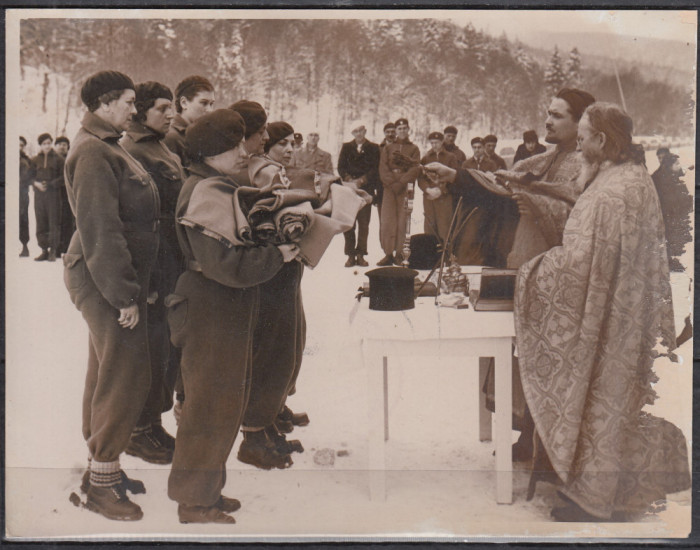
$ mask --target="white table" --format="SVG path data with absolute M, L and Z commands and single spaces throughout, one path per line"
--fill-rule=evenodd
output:
M 451 356 L 480 358 L 479 410 L 480 440 L 491 440 L 491 414 L 485 407 L 485 398 L 481 390 L 488 363 L 484 358 L 493 357 L 495 361 L 495 399 L 498 405 L 495 412 L 496 482 L 496 499 L 498 503 L 511 504 L 513 483 L 511 446 L 512 440 L 512 342 L 515 334 L 513 312 L 475 312 L 470 305 L 469 309 L 456 309 L 435 306 L 433 297 L 417 298 L 415 309 L 395 312 L 369 310 L 369 300 L 365 297 L 351 316 L 351 329 L 361 337 L 364 364 L 368 375 L 369 415 L 369 452 L 370 496 L 372 500 L 386 498 L 385 468 L 385 443 L 388 439 L 388 389 L 387 369 L 389 357 L 408 356 L 442 357 Z

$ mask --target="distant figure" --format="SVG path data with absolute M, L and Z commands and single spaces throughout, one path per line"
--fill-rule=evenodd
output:
M 473 152 L 473 156 L 465 161 L 462 165 L 462 169 L 475 169 L 483 171 L 494 172 L 499 169 L 495 162 L 486 155 L 483 138 L 479 137 L 475 137 L 470 141 Z
M 424 226 L 424 232 L 437 237 L 441 242 L 445 244 L 453 212 L 453 196 L 445 184 L 437 184 L 433 182 L 426 176 L 422 174 L 418 177 L 418 185 L 423 192 Z M 439 132 L 431 132 L 428 137 L 431 148 L 421 159 L 421 164 L 426 165 L 433 162 L 438 162 L 451 168 L 456 169 L 460 166 L 455 155 L 444 149 L 444 135 Z
M 190 163 L 185 142 L 185 132 L 188 126 L 206 114 L 213 110 L 215 97 L 213 85 L 206 77 L 194 75 L 186 78 L 178 84 L 175 90 L 174 101 L 177 113 L 164 140 L 165 145 L 180 158 L 182 166 L 186 168 Z
M 379 145 L 380 149 L 380 153 L 385 146 L 392 143 L 396 140 L 396 128 L 394 122 L 388 122 L 383 126 L 384 139 Z M 383 195 L 383 185 L 379 185 L 374 201 L 379 213 L 381 213 L 381 207 Z M 381 215 L 380 217 L 380 232 L 381 230 Z
M 75 219 L 69 203 L 65 185 L 60 187 L 60 237 L 57 255 L 63 254 L 67 251 L 72 235 L 75 230 Z M 65 136 L 56 137 L 54 144 L 54 148 L 59 155 L 65 160 L 68 154 L 70 147 L 70 140 Z
M 455 143 L 458 132 L 457 127 L 450 125 L 443 130 L 444 136 L 444 141 L 443 146 L 446 151 L 455 155 L 458 162 L 458 166 L 461 166 L 467 159 L 466 155 Z
M 497 136 L 490 134 L 484 137 L 484 147 L 488 158 L 492 160 L 497 165 L 498 169 L 507 169 L 507 165 L 505 160 L 496 153 L 495 150 L 498 140 Z
M 378 171 L 380 155 L 380 147 L 366 139 L 366 127 L 362 124 L 355 124 L 352 130 L 353 140 L 343 144 L 339 155 L 338 166 L 338 173 L 344 181 L 354 182 L 357 187 L 363 189 L 373 195 L 381 185 Z M 367 245 L 369 226 L 371 215 L 371 203 L 359 210 L 354 227 L 344 233 L 345 243 L 345 253 L 348 257 L 344 267 L 360 266 L 365 267 L 369 265 L 363 257 L 368 254 Z
M 294 139 L 293 146 L 295 151 L 303 147 L 303 135 L 300 133 L 294 133 Z
M 49 133 L 39 135 L 38 142 L 42 151 L 32 159 L 34 182 L 34 203 L 35 209 L 37 241 L 42 251 L 35 261 L 55 261 L 59 253 L 60 232 L 60 189 L 64 184 L 64 159 L 52 147 L 53 139 Z
M 658 195 L 664 222 L 667 250 L 670 269 L 675 272 L 683 272 L 683 267 L 679 260 L 683 253 L 684 246 L 692 240 L 690 217 L 693 207 L 693 200 L 682 178 L 684 172 L 678 161 L 678 156 L 671 153 L 667 147 L 662 147 L 657 150 L 657 157 L 661 166 L 651 175 Z
M 333 174 L 333 167 L 330 153 L 324 151 L 318 147 L 319 135 L 318 131 L 311 131 L 307 137 L 307 145 L 294 150 L 291 167 L 298 168 L 303 168 L 313 170 L 325 174 Z
M 513 164 L 530 157 L 545 152 L 546 148 L 544 145 L 539 143 L 537 133 L 533 130 L 528 130 L 523 133 L 523 143 L 518 146 L 513 160 Z
M 33 169 L 31 160 L 24 150 L 27 144 L 26 139 L 21 135 L 19 139 L 20 145 L 20 175 L 19 226 L 19 237 L 22 244 L 22 250 L 19 256 L 24 258 L 29 256 L 28 244 L 29 240 L 28 210 L 29 206 L 29 190 L 33 177 Z

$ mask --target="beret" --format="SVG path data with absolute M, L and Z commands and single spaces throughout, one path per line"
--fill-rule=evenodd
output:
M 303 140 L 303 135 L 300 133 L 294 133 L 294 139 L 296 140 L 300 139 Z
M 37 141 L 40 146 L 44 141 L 48 140 L 53 141 L 53 140 L 52 136 L 48 133 L 43 133 L 38 137 Z
M 248 138 L 260 130 L 265 124 L 267 120 L 267 115 L 262 105 L 256 102 L 247 100 L 241 100 L 232 104 L 229 108 L 230 109 L 240 114 L 245 122 L 246 128 L 246 132 L 245 137 Z
M 455 136 L 458 132 L 457 128 L 455 126 L 449 125 L 451 126 L 448 126 L 443 130 L 444 134 L 455 134 Z
M 483 144 L 484 142 L 484 140 L 480 137 L 477 136 L 477 137 L 472 138 L 470 143 L 473 145 L 477 143 L 479 143 Z
M 64 142 L 70 145 L 70 140 L 65 136 L 61 136 L 56 138 L 55 143 L 56 145 L 60 143 Z
M 185 133 L 185 139 L 187 150 L 191 157 L 198 160 L 207 157 L 215 156 L 237 147 L 244 137 L 245 131 L 245 123 L 241 115 L 229 109 L 218 109 L 203 116 L 189 126 Z
M 483 138 L 484 143 L 497 143 L 498 139 L 495 135 L 491 134 L 488 135 Z
M 395 122 L 395 126 L 397 127 L 401 125 L 404 125 L 409 126 L 408 120 L 405 118 L 400 118 Z
M 523 141 L 528 142 L 534 142 L 538 141 L 538 137 L 536 131 L 534 130 L 528 130 L 523 133 Z
M 286 122 L 279 121 L 268 124 L 267 128 L 267 132 L 269 136 L 269 140 L 265 143 L 264 148 L 265 152 L 269 152 L 270 148 L 283 139 L 292 134 L 294 134 L 294 130 L 292 126 Z
M 114 71 L 101 71 L 89 77 L 85 82 L 81 90 L 81 99 L 85 105 L 93 104 L 101 96 L 111 91 L 128 89 L 135 90 L 134 82 L 126 75 L 120 72 Z
M 393 122 L 389 122 L 385 124 L 383 128 L 383 131 L 385 131 L 388 129 L 395 128 L 395 124 Z
M 564 88 L 558 92 L 556 97 L 562 99 L 568 103 L 574 118 L 578 121 L 587 107 L 595 102 L 595 98 L 590 93 L 574 88 Z
M 433 131 L 435 132 L 431 132 L 428 136 L 428 140 L 444 140 L 444 135 L 437 131 Z

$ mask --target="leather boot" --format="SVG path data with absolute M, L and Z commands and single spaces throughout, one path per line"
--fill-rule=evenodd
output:
M 348 259 L 345 264 L 345 267 L 351 267 L 355 266 L 355 258 L 353 255 L 350 255 L 349 254 Z
M 49 252 L 48 259 L 46 259 L 50 262 L 55 262 L 57 258 L 57 256 L 55 251 L 52 247 Z
M 191 523 L 210 523 L 231 524 L 235 524 L 235 519 L 227 514 L 215 505 L 210 507 L 202 506 L 191 506 L 180 504 L 178 507 L 178 514 L 180 523 L 186 524 Z
M 267 470 L 274 468 L 285 469 L 291 466 L 293 462 L 289 454 L 280 454 L 273 443 L 269 440 L 264 430 L 257 431 L 244 431 L 244 438 L 241 443 L 237 457 L 239 461 Z
M 23 244 L 22 250 L 20 254 L 18 255 L 21 257 L 27 257 L 29 256 L 29 252 L 28 248 L 26 244 Z
M 363 267 L 367 267 L 369 265 L 367 261 L 364 259 L 363 255 L 357 255 L 356 258 L 355 262 L 357 266 Z
M 154 435 L 150 426 L 143 430 L 139 430 L 132 433 L 131 438 L 125 452 L 130 455 L 138 457 L 147 462 L 155 464 L 171 464 L 173 456 L 173 450 L 165 447 Z
M 142 481 L 135 479 L 129 478 L 123 470 L 120 470 L 121 484 L 125 489 L 133 494 L 146 494 L 146 489 Z M 80 489 L 82 493 L 87 493 L 90 486 L 90 472 L 88 468 L 83 475 L 81 482 Z
M 175 438 L 167 432 L 164 428 L 161 423 L 153 423 L 151 426 L 151 430 L 155 438 L 166 448 L 171 450 L 175 450 Z
M 236 511 L 241 508 L 241 502 L 237 499 L 228 497 L 220 495 L 219 499 L 215 505 L 219 509 L 226 513 L 231 513 Z
M 284 435 L 280 433 L 274 424 L 264 428 L 269 440 L 275 445 L 275 447 L 278 453 L 288 455 L 294 452 L 302 453 L 304 449 L 300 441 L 296 439 L 288 441 Z
M 300 413 L 294 413 L 286 404 L 278 414 L 277 420 L 283 420 L 281 421 L 291 422 L 295 426 L 305 426 L 309 424 L 310 420 L 307 413 L 304 412 Z
M 33 259 L 36 261 L 44 261 L 48 260 L 49 256 L 48 250 L 44 249 L 43 249 L 40 255 Z
M 395 260 L 393 254 L 388 254 L 390 255 L 387 255 L 379 261 L 378 261 L 376 265 L 379 266 L 389 266 L 393 265 Z
M 92 511 L 100 514 L 109 519 L 125 521 L 134 521 L 139 520 L 143 517 L 143 513 L 140 507 L 129 499 L 124 488 L 121 484 L 105 487 L 90 485 L 87 494 L 87 500 L 85 506 Z

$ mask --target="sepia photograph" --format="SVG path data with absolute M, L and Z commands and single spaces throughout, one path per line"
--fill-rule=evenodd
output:
M 677 10 L 51 9 L 7 9 L 5 24 L 5 235 L 6 311 L 4 540 L 13 541 L 178 541 L 201 542 L 666 540 L 690 537 L 692 425 L 697 12 Z

